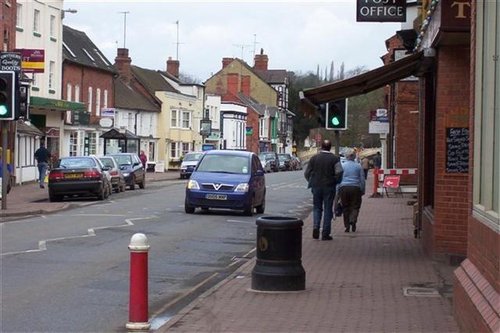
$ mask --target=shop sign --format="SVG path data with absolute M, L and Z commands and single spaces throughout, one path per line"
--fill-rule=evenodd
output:
M 0 53 L 0 70 L 3 71 L 13 71 L 17 73 L 21 72 L 21 56 L 19 53 L 11 52 L 4 52 Z
M 406 22 L 406 0 L 357 0 L 357 22 Z
M 45 56 L 44 58 L 45 53 L 44 49 L 19 49 L 15 51 L 21 53 L 22 65 L 21 63 L 23 72 L 28 73 L 44 73 Z

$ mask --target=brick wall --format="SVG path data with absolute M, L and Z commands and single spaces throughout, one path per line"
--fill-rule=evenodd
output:
M 418 108 L 419 86 L 418 81 L 399 81 L 396 86 L 396 113 L 394 119 L 394 125 L 395 145 L 394 149 L 395 153 L 394 168 L 417 168 L 418 166 L 418 135 Z M 408 184 L 417 184 L 417 175 L 401 175 L 401 183 Z
M 96 116 L 96 92 L 98 88 L 101 90 L 100 103 L 102 109 L 104 106 L 104 93 L 106 89 L 108 92 L 107 106 L 113 108 L 114 104 L 113 74 L 110 72 L 102 71 L 80 66 L 72 63 L 65 63 L 63 70 L 62 99 L 67 100 L 67 84 L 70 83 L 72 87 L 72 101 L 75 101 L 75 87 L 77 84 L 80 88 L 80 94 L 79 101 L 87 105 L 89 99 L 88 92 L 88 88 L 92 86 L 92 115 Z
M 465 255 L 467 247 L 467 219 L 469 210 L 468 199 L 468 174 L 450 174 L 445 172 L 446 154 L 446 127 L 468 127 L 469 113 L 469 81 L 463 78 L 469 78 L 470 64 L 470 57 L 469 53 L 470 47 L 466 46 L 444 46 L 439 49 L 438 56 L 436 95 L 436 129 L 435 152 L 435 174 L 434 191 L 435 203 L 434 238 L 435 252 L 453 255 Z

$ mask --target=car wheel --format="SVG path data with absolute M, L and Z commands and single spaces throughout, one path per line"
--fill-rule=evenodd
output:
M 133 177 L 131 183 L 129 187 L 130 187 L 130 190 L 135 190 L 135 177 Z
M 195 207 L 188 204 L 187 199 L 185 201 L 185 213 L 189 214 L 193 214 L 195 211 Z
M 244 215 L 248 216 L 252 216 L 253 214 L 253 197 L 252 195 L 252 199 L 250 203 L 244 208 L 243 213 Z
M 100 192 L 97 196 L 98 200 L 104 200 L 106 197 L 106 193 L 107 191 L 105 186 L 103 186 Z
M 259 214 L 264 214 L 265 208 L 265 194 L 264 197 L 260 205 L 256 207 L 256 213 Z
M 139 187 L 142 189 L 146 188 L 145 187 L 145 176 L 142 181 L 139 183 Z

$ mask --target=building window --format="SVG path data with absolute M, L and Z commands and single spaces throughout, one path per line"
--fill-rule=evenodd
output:
M 76 156 L 78 153 L 78 132 L 75 131 L 70 133 L 69 152 L 69 156 Z
M 191 127 L 190 124 L 190 114 L 192 114 L 188 111 L 182 111 L 182 128 L 189 129 Z
M 190 151 L 190 143 L 182 142 L 182 155 L 184 155 Z
M 497 113 L 500 108 L 500 62 L 498 52 L 500 42 L 497 37 L 500 33 L 500 18 L 498 14 L 498 3 L 491 1 L 477 1 L 476 37 L 475 88 L 474 148 L 474 162 L 473 214 L 476 218 L 489 226 L 494 230 L 498 230 L 500 223 L 500 173 L 500 149 L 497 148 L 500 141 L 500 118 Z
M 104 103 L 103 107 L 106 108 L 108 108 L 108 91 L 106 88 L 104 91 Z
M 178 127 L 178 110 L 171 110 L 171 127 Z
M 40 11 L 37 9 L 34 10 L 33 28 L 33 32 L 35 33 L 39 33 L 40 31 Z
M 102 89 L 98 88 L 96 90 L 96 115 L 99 116 L 100 116 L 100 112 L 101 104 L 100 105 L 101 99 L 101 90 Z
M 88 112 L 91 113 L 92 113 L 93 94 L 93 89 L 94 88 L 90 87 L 88 89 Z
M 127 127 L 129 130 L 133 128 L 134 128 L 134 114 L 132 113 L 128 113 L 127 122 Z
M 22 4 L 18 3 L 17 2 L 16 13 L 16 27 L 19 28 L 23 29 L 23 17 L 22 12 L 23 14 L 23 8 Z
M 49 80 L 48 85 L 49 89 L 54 89 L 54 82 L 55 72 L 54 74 L 55 68 L 55 63 L 54 61 L 50 61 L 49 64 Z
M 50 18 L 50 37 L 51 37 L 55 38 L 56 36 L 56 18 L 54 15 L 51 15 Z
M 71 101 L 72 99 L 72 86 L 69 82 L 67 85 L 66 92 L 66 99 L 67 101 Z
M 88 151 L 89 155 L 96 155 L 97 153 L 97 133 L 89 133 L 88 136 Z
M 178 144 L 178 142 L 171 142 L 170 147 L 170 154 L 171 158 L 175 159 L 179 157 L 178 148 L 177 150 Z
M 75 89 L 74 100 L 76 102 L 80 102 L 80 87 L 79 85 L 75 85 Z

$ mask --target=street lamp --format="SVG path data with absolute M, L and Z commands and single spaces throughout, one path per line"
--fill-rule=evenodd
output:
M 61 10 L 61 19 L 64 19 L 65 15 L 65 13 L 70 13 L 74 14 L 78 12 L 77 11 L 76 9 L 73 9 L 69 8 L 71 9 Z

